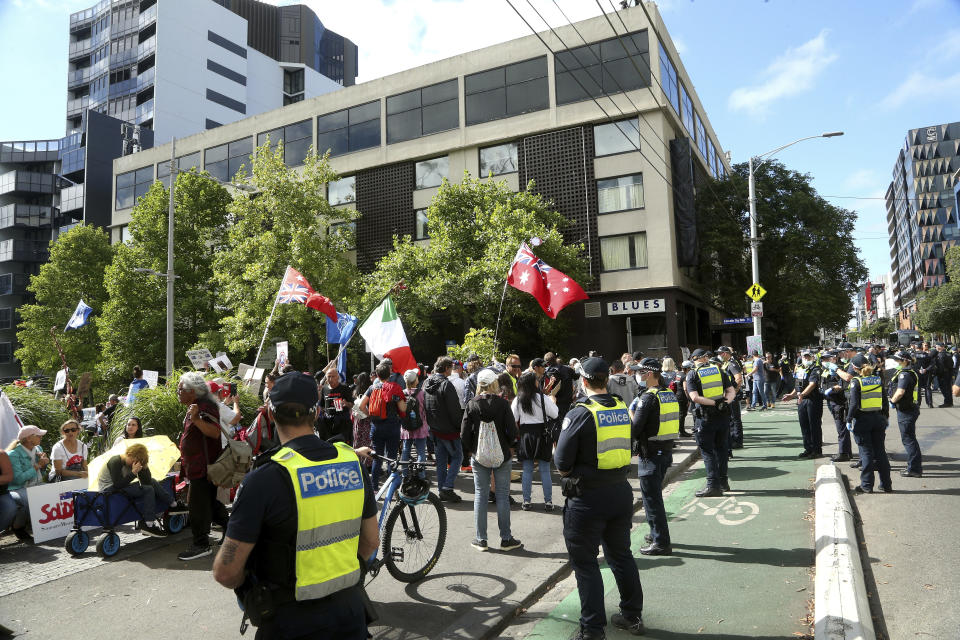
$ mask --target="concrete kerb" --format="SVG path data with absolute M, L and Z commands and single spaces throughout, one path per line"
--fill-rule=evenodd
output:
M 565 562 L 552 573 L 541 581 L 539 586 L 516 602 L 514 606 L 491 625 L 490 615 L 482 611 L 474 611 L 460 618 L 435 637 L 437 640 L 466 639 L 485 640 L 498 637 L 520 612 L 527 609 L 539 600 L 557 584 L 571 573 L 569 562 Z M 664 479 L 664 485 L 670 484 L 699 458 L 699 449 L 695 446 L 692 451 L 687 452 L 681 460 L 675 462 L 668 470 Z M 642 508 L 642 501 L 636 500 L 633 513 L 639 512 Z
M 854 521 L 844 478 L 834 464 L 824 464 L 817 469 L 815 500 L 816 571 L 815 580 L 815 640 L 876 640 L 859 552 Z

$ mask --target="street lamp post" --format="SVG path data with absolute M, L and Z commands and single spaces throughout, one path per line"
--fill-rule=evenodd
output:
M 174 192 L 177 173 L 175 150 L 175 137 L 171 141 L 170 179 L 168 219 L 167 258 L 166 288 L 166 346 L 165 355 L 167 380 L 171 378 L 174 368 L 174 284 L 175 280 L 174 267 L 174 217 L 175 213 L 174 198 Z
M 752 272 L 753 283 L 759 283 L 759 261 L 758 252 L 759 240 L 757 228 L 755 185 L 754 171 L 764 164 L 772 155 L 802 141 L 818 138 L 826 138 L 842 136 L 843 131 L 835 131 L 812 136 L 804 137 L 759 155 L 750 157 L 748 164 L 748 189 L 750 224 L 750 237 Z M 755 337 L 761 337 L 761 319 L 758 315 L 753 320 Z M 754 159 L 761 161 L 754 167 Z

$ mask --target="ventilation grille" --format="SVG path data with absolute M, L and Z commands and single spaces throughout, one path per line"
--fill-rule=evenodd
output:
M 602 314 L 601 306 L 601 302 L 589 302 L 584 304 L 584 310 L 585 318 L 600 318 Z

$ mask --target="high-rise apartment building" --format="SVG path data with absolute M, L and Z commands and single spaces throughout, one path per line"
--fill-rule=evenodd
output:
M 926 289 L 943 284 L 946 280 L 944 253 L 960 241 L 956 195 L 957 173 L 960 168 L 960 122 L 910 129 L 894 166 L 893 179 L 886 193 L 886 202 L 894 301 L 898 311 L 901 328 L 913 328 L 909 317 L 916 306 L 916 295 Z
M 98 5 L 70 16 L 67 134 L 80 130 L 85 111 L 90 109 L 154 130 L 156 142 L 164 142 L 353 84 L 356 73 L 356 45 L 325 28 L 313 12 L 305 6 L 276 7 L 254 0 L 102 0 Z
M 591 298 L 562 311 L 572 324 L 568 343 L 557 347 L 569 356 L 595 349 L 609 355 L 636 348 L 658 356 L 681 357 L 681 346 L 716 345 L 732 339 L 721 313 L 702 297 L 696 278 L 698 239 L 693 197 L 706 176 L 722 177 L 730 165 L 661 19 L 651 3 L 652 25 L 639 7 L 620 10 L 616 34 L 603 16 L 560 27 L 541 35 L 551 48 L 532 35 L 383 77 L 177 140 L 180 168 L 199 167 L 221 180 L 229 179 L 263 141 L 284 139 L 287 166 L 300 166 L 311 144 L 321 153 L 330 150 L 332 167 L 342 178 L 327 186 L 331 205 L 357 209 L 355 260 L 362 271 L 369 271 L 392 249 L 394 235 L 427 242 L 429 207 L 443 179 L 460 182 L 465 173 L 505 183 L 516 192 L 530 183 L 571 222 L 565 231 L 567 241 L 584 245 L 590 280 L 583 283 Z M 114 161 L 113 241 L 123 241 L 137 195 L 163 176 L 172 150 L 165 145 Z M 443 340 L 462 336 L 413 336 L 413 340 L 428 353 L 443 351 Z

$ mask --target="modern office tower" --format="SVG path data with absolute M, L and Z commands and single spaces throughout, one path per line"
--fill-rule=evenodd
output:
M 356 46 L 333 32 L 326 31 L 314 12 L 301 5 L 280 8 L 253 0 L 103 0 L 95 6 L 70 16 L 67 134 L 79 131 L 87 108 L 154 130 L 156 142 L 165 142 L 328 92 L 354 82 L 356 71 Z
M 893 179 L 886 193 L 886 204 L 894 298 L 901 328 L 914 328 L 909 318 L 916 307 L 917 293 L 946 282 L 944 253 L 960 241 L 957 206 L 957 184 L 960 167 L 960 122 L 910 129 L 899 153 L 892 173 Z
M 701 297 L 696 279 L 698 237 L 693 197 L 706 176 L 721 176 L 729 172 L 729 162 L 661 19 L 651 3 L 652 25 L 639 7 L 620 10 L 616 34 L 603 16 L 574 24 L 591 46 L 585 46 L 570 24 L 556 29 L 558 35 L 541 34 L 551 47 L 532 35 L 369 81 L 178 140 L 175 148 L 182 167 L 197 166 L 227 181 L 269 135 L 271 142 L 284 139 L 287 166 L 300 166 L 311 144 L 321 153 L 330 149 L 332 168 L 343 177 L 327 186 L 331 205 L 357 209 L 355 262 L 365 272 L 392 249 L 394 234 L 427 242 L 428 207 L 444 178 L 458 183 L 465 173 L 503 182 L 516 192 L 531 182 L 572 223 L 565 229 L 566 241 L 582 243 L 589 263 L 588 299 L 561 312 L 573 324 L 568 343 L 558 346 L 568 357 L 594 349 L 613 357 L 628 348 L 677 358 L 682 346 L 727 344 L 734 330 L 722 324 L 722 314 Z M 168 144 L 114 161 L 113 241 L 120 242 L 129 223 L 137 189 L 146 189 L 164 171 L 171 152 Z M 442 352 L 444 336 L 415 337 L 427 352 Z

